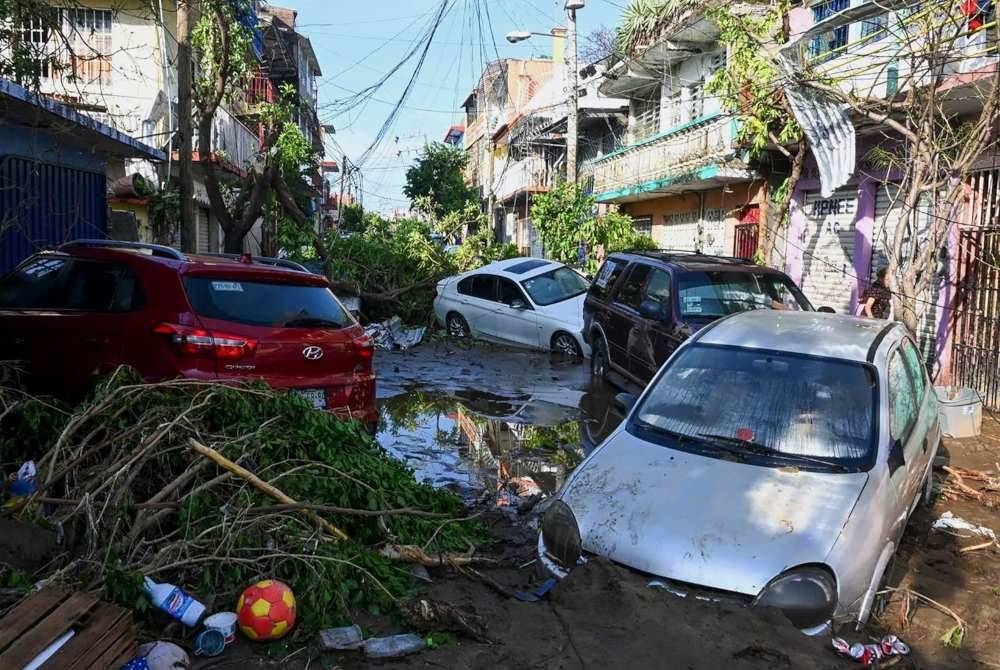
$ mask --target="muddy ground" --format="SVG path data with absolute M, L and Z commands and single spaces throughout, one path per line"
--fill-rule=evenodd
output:
M 647 587 L 649 579 L 608 563 L 594 562 L 576 571 L 539 602 L 524 602 L 499 594 L 496 583 L 508 590 L 532 590 L 542 582 L 533 561 L 538 511 L 524 512 L 528 501 L 555 492 L 578 462 L 616 427 L 622 416 L 613 403 L 614 389 L 592 384 L 586 365 L 542 355 L 465 343 L 426 342 L 410 352 L 378 353 L 379 399 L 384 419 L 378 438 L 389 453 L 410 463 L 419 478 L 451 489 L 482 510 L 499 540 L 493 554 L 503 565 L 480 569 L 487 579 L 443 569 L 430 569 L 431 583 L 416 582 L 416 597 L 447 603 L 478 615 L 486 623 L 491 643 L 445 637 L 445 645 L 394 661 L 368 661 L 356 652 L 322 654 L 305 640 L 267 647 L 242 641 L 218 658 L 197 660 L 196 669 L 274 668 L 477 668 L 518 667 L 544 670 L 590 668 L 849 668 L 858 666 L 831 653 L 828 640 L 802 637 L 779 613 L 756 612 L 685 600 Z M 993 506 L 964 499 L 938 499 L 931 509 L 919 512 L 910 524 L 889 585 L 909 588 L 955 612 L 968 625 L 960 650 L 946 647 L 940 638 L 955 622 L 932 605 L 915 601 L 905 613 L 897 597 L 865 633 L 842 633 L 855 641 L 865 641 L 886 631 L 896 633 L 912 646 L 913 654 L 896 668 L 1000 668 L 1000 552 L 994 547 L 964 553 L 959 550 L 980 542 L 930 530 L 931 522 L 945 511 L 1000 531 L 1000 514 Z M 1000 420 L 986 419 L 983 438 L 965 442 L 948 441 L 942 461 L 958 467 L 1000 471 Z M 399 621 L 358 612 L 353 619 L 369 633 L 385 634 L 408 631 Z
M 419 477 L 456 491 L 471 502 L 494 507 L 488 517 L 500 541 L 496 551 L 507 567 L 481 569 L 489 579 L 511 590 L 529 590 L 542 581 L 534 564 L 533 514 L 517 514 L 518 494 L 553 493 L 575 464 L 617 426 L 622 416 L 613 403 L 614 389 L 592 385 L 586 366 L 542 355 L 462 343 L 432 342 L 408 352 L 378 354 L 383 425 L 378 438 L 390 453 L 409 462 Z M 459 637 L 439 648 L 394 661 L 369 661 L 357 653 L 321 654 L 310 648 L 289 652 L 272 649 L 270 659 L 252 653 L 261 649 L 233 650 L 201 667 L 365 668 L 383 666 L 402 668 L 470 668 L 523 667 L 544 670 L 588 668 L 858 668 L 830 652 L 828 638 L 812 639 L 800 635 L 779 613 L 760 613 L 685 600 L 647 588 L 649 579 L 608 563 L 594 562 L 554 588 L 542 602 L 528 603 L 504 596 L 477 577 L 446 570 L 430 570 L 433 582 L 419 585 L 417 597 L 449 603 L 475 613 L 487 623 L 492 645 Z M 947 510 L 978 524 L 1000 529 L 999 511 L 976 501 L 938 499 L 931 510 L 921 511 L 910 524 L 889 585 L 910 588 L 954 611 L 968 625 L 961 649 L 948 648 L 939 639 L 955 622 L 927 603 L 913 603 L 901 623 L 901 598 L 891 599 L 884 614 L 863 633 L 846 634 L 854 641 L 866 641 L 886 631 L 898 634 L 914 648 L 911 656 L 894 668 L 1000 668 L 1000 553 L 995 547 L 961 554 L 960 549 L 979 542 L 930 530 L 931 522 Z M 988 419 L 981 439 L 948 443 L 941 462 L 974 469 L 1000 470 L 1000 421 Z M 369 632 L 383 634 L 406 631 L 397 621 L 357 614 L 356 621 Z

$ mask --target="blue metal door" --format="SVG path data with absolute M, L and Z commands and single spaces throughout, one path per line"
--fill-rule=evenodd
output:
M 0 160 L 0 276 L 10 271 L 23 259 L 42 249 L 74 239 L 85 238 L 105 238 L 107 233 L 106 178 L 104 174 L 84 171 L 13 156 L 2 156 Z

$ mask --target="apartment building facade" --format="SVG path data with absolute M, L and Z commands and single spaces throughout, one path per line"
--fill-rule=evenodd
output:
M 724 110 L 718 97 L 706 94 L 705 87 L 711 75 L 726 64 L 727 53 L 717 26 L 700 5 L 684 11 L 672 20 L 655 43 L 610 68 L 598 90 L 606 97 L 628 99 L 628 121 L 625 142 L 619 149 L 594 159 L 586 167 L 593 180 L 593 194 L 599 204 L 614 204 L 634 219 L 637 229 L 652 236 L 658 247 L 722 255 L 753 256 L 757 243 L 756 230 L 766 204 L 763 178 L 749 165 L 737 142 L 737 121 Z

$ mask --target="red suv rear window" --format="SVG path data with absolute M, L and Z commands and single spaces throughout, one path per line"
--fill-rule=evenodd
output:
M 233 278 L 228 279 L 187 276 L 184 280 L 184 286 L 193 309 L 200 316 L 255 326 L 317 328 L 345 328 L 355 323 L 353 317 L 343 308 L 330 290 L 324 287 L 250 281 Z

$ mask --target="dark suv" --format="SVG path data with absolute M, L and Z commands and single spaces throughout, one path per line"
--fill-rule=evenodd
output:
M 372 341 L 329 289 L 327 279 L 285 260 L 185 254 L 167 247 L 137 243 L 86 240 L 74 242 L 30 257 L 0 281 L 0 359 L 23 361 L 29 387 L 76 401 L 90 388 L 96 375 L 107 373 L 124 364 L 133 367 L 148 381 L 182 378 L 224 381 L 262 380 L 273 387 L 299 393 L 316 407 L 359 420 L 373 427 L 377 421 Z
M 794 283 L 784 274 L 776 270 L 759 266 L 746 259 L 709 256 L 688 252 L 657 251 L 612 253 L 600 268 L 589 290 L 584 306 L 584 331 L 592 350 L 592 372 L 623 388 L 644 387 L 678 346 L 693 333 L 715 320 L 733 313 L 755 309 L 787 309 L 813 311 L 813 307 Z

